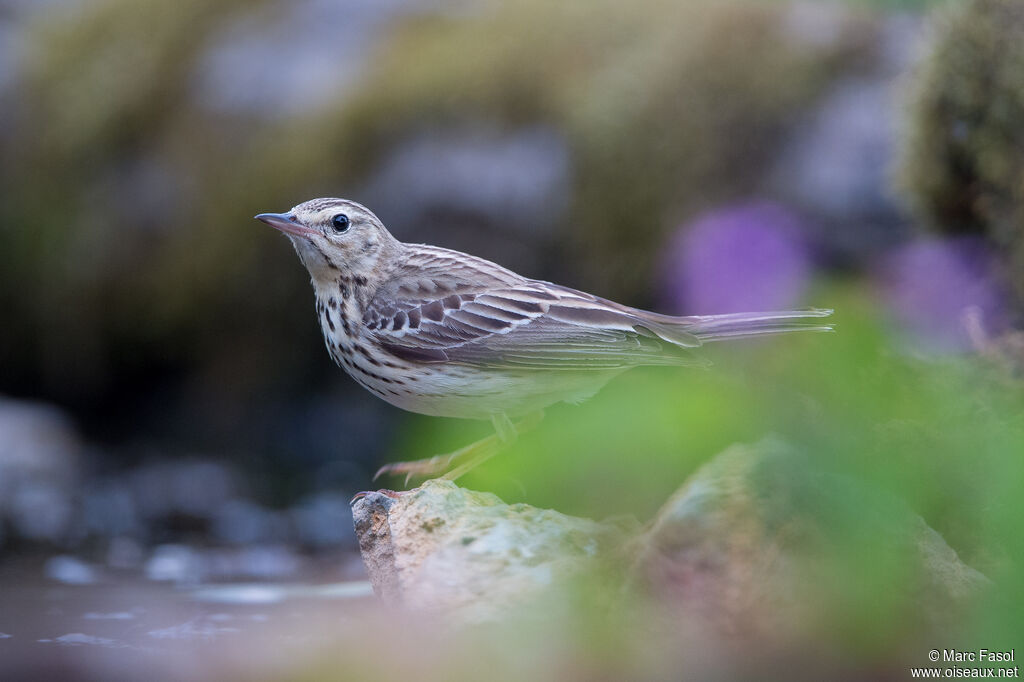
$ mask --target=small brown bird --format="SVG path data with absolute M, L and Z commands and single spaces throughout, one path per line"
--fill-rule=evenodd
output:
M 333 360 L 366 389 L 395 406 L 427 415 L 491 420 L 497 433 L 458 451 L 424 460 L 387 465 L 380 472 L 428 475 L 442 472 L 459 459 L 469 460 L 446 474 L 453 480 L 515 439 L 518 433 L 538 421 L 544 407 L 562 401 L 574 403 L 590 397 L 615 375 L 640 365 L 706 365 L 692 352 L 706 342 L 802 330 L 825 331 L 831 328 L 816 321 L 832 313 L 824 309 L 677 317 L 647 312 L 553 283 L 524 277 L 489 261 L 446 248 L 398 242 L 371 211 L 356 202 L 335 198 L 319 198 L 298 205 L 286 213 L 262 213 L 255 217 L 287 234 L 311 277 L 324 340 Z

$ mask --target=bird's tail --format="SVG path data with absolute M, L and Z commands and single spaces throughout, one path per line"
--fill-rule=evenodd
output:
M 736 339 L 765 335 L 804 331 L 832 332 L 832 325 L 820 323 L 820 319 L 830 316 L 834 312 L 830 309 L 810 308 L 806 309 L 753 313 L 737 313 L 676 318 L 676 323 L 702 342 Z

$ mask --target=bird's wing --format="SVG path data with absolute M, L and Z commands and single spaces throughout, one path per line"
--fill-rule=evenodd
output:
M 421 362 L 451 362 L 490 367 L 576 369 L 604 369 L 647 364 L 692 364 L 700 362 L 681 350 L 702 345 L 696 337 L 684 331 L 644 319 L 631 309 L 578 291 L 545 282 L 526 279 L 486 262 L 460 256 L 449 263 L 441 259 L 407 268 L 373 296 L 362 319 L 365 327 L 387 351 L 400 358 Z

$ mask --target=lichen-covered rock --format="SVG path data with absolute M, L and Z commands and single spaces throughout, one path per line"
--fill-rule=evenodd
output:
M 354 503 L 353 512 L 363 557 L 376 593 L 389 602 L 424 610 L 458 611 L 464 619 L 472 621 L 489 619 L 538 594 L 559 581 L 593 567 L 597 561 L 615 554 L 628 536 L 629 523 L 599 523 L 521 504 L 508 505 L 492 494 L 463 490 L 450 481 L 433 480 L 408 493 L 396 494 L 385 491 L 366 494 Z

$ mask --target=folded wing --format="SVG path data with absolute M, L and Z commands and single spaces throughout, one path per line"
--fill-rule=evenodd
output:
M 620 308 L 595 297 L 544 282 L 521 279 L 510 283 L 501 278 L 481 286 L 479 278 L 452 278 L 447 272 L 442 276 L 426 276 L 421 265 L 415 282 L 397 281 L 373 297 L 363 317 L 364 326 L 387 351 L 400 358 L 417 362 L 453 362 L 479 366 L 530 369 L 609 369 L 645 364 L 703 364 L 680 349 L 700 346 L 700 340 L 680 329 L 670 329 L 655 321 L 645 321 L 624 307 Z
M 606 369 L 645 365 L 684 365 L 707 364 L 690 352 L 706 342 L 803 330 L 824 331 L 831 329 L 818 321 L 832 311 L 816 309 L 685 317 L 674 317 L 636 309 L 556 284 L 527 279 L 487 261 L 436 247 L 419 246 L 370 301 L 363 318 L 364 327 L 383 347 L 397 357 L 416 362 L 452 362 L 479 366 L 530 369 Z

